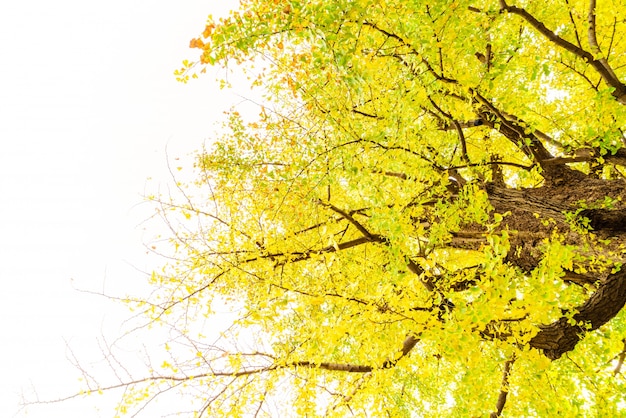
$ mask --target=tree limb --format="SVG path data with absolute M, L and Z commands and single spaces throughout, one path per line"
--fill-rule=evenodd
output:
M 584 304 L 575 309 L 576 313 L 569 318 L 563 317 L 549 325 L 541 326 L 539 333 L 530 340 L 529 345 L 533 348 L 541 350 L 549 359 L 554 360 L 559 358 L 565 353 L 574 349 L 577 344 L 583 337 L 585 333 L 595 330 L 609 321 L 621 310 L 626 302 L 626 269 L 610 275 L 606 280 L 599 284 L 598 288 Z
M 504 363 L 504 368 L 501 386 L 501 390 L 496 404 L 496 411 L 490 414 L 490 418 L 495 418 L 500 417 L 504 408 L 509 390 L 509 378 L 511 371 L 512 365 L 516 358 L 511 358 Z
M 469 158 L 467 152 L 467 147 L 465 137 L 463 132 L 462 127 L 458 121 L 454 119 L 452 115 L 442 110 L 434 101 L 430 96 L 427 97 L 435 109 L 439 112 L 449 120 L 450 120 L 452 124 L 457 132 L 461 144 L 462 154 L 462 160 L 467 163 L 469 163 Z
M 500 0 L 500 6 L 501 10 L 521 17 L 537 30 L 541 34 L 557 46 L 570 52 L 581 58 L 591 65 L 602 77 L 605 82 L 610 86 L 614 88 L 612 95 L 622 104 L 626 104 L 626 85 L 622 83 L 608 64 L 605 59 L 596 59 L 593 54 L 583 49 L 560 37 L 556 33 L 549 29 L 541 22 L 523 8 L 507 5 L 506 0 Z M 593 28 L 590 27 L 590 35 L 593 30 L 592 38 L 589 43 L 595 42 L 596 46 L 598 41 L 595 41 L 595 1 L 591 0 L 590 11 L 593 15 Z
M 607 58 L 603 56 L 597 40 L 596 25 L 596 0 L 590 0 L 589 4 L 588 19 L 588 41 L 591 48 L 592 54 L 597 57 L 597 61 L 605 68 L 608 74 L 615 80 L 619 80 L 617 76 L 613 70 L 608 63 Z

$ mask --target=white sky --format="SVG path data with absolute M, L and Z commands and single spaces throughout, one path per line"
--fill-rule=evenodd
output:
M 220 92 L 211 74 L 185 85 L 176 82 L 173 73 L 184 58 L 196 58 L 198 50 L 188 50 L 189 40 L 202 32 L 207 14 L 219 15 L 237 4 L 235 0 L 111 0 L 104 2 L 72 0 L 0 1 L 0 284 L 0 357 L 1 361 L 0 416 L 11 416 L 17 410 L 18 394 L 32 383 L 42 395 L 66 393 L 77 387 L 76 372 L 65 359 L 65 339 L 76 347 L 93 346 L 103 327 L 115 329 L 120 313 L 104 300 L 74 291 L 71 280 L 79 287 L 121 294 L 145 280 L 135 268 L 150 271 L 158 260 L 147 256 L 142 244 L 152 233 L 137 226 L 152 210 L 142 202 L 142 195 L 168 183 L 165 150 L 167 144 L 169 158 L 185 157 L 209 140 L 223 111 L 238 100 L 229 92 Z M 110 411 L 97 412 L 88 401 L 81 406 L 53 405 L 29 410 L 28 417 L 109 416 Z

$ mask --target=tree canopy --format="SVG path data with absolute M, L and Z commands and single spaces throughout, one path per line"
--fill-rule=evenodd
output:
M 173 330 L 160 366 L 109 384 L 87 378 L 87 391 L 126 386 L 119 412 L 138 411 L 153 398 L 176 392 L 183 411 L 192 416 L 616 416 L 625 414 L 623 362 L 625 356 L 626 248 L 625 175 L 626 157 L 626 2 L 583 0 L 526 1 L 288 0 L 242 0 L 239 10 L 222 20 L 209 19 L 203 33 L 189 44 L 200 55 L 175 73 L 185 83 L 213 65 L 240 69 L 265 96 L 256 119 L 229 112 L 228 131 L 197 154 L 195 182 L 179 185 L 179 197 L 154 196 L 172 233 L 175 256 L 150 278 L 155 292 L 135 303 L 150 320 Z M 226 304 L 237 314 L 231 327 L 216 340 L 204 338 L 219 316 L 216 305 Z

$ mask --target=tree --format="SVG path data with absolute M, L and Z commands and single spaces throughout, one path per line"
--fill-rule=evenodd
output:
M 240 67 L 267 96 L 254 121 L 231 111 L 228 133 L 197 155 L 195 183 L 179 184 L 180 198 L 155 197 L 172 232 L 177 256 L 152 278 L 154 293 L 138 303 L 151 320 L 177 332 L 161 368 L 109 385 L 128 388 L 119 410 L 142 408 L 144 400 L 176 388 L 184 397 L 184 408 L 197 416 L 277 416 L 282 407 L 290 416 L 616 416 L 624 414 L 624 383 L 626 272 L 622 267 L 626 252 L 625 176 L 626 154 L 626 2 L 617 0 L 596 5 L 595 0 L 516 1 L 294 0 L 245 0 L 229 18 L 208 22 L 202 36 L 190 42 L 201 57 L 175 73 L 185 83 L 213 65 Z M 218 303 L 227 303 L 239 315 L 217 342 L 201 337 Z

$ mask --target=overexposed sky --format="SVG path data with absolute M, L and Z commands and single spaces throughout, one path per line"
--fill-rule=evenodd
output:
M 212 74 L 184 85 L 176 82 L 173 73 L 184 58 L 196 58 L 197 51 L 188 49 L 189 40 L 202 32 L 207 14 L 222 15 L 237 5 L 237 0 L 112 0 L 105 2 L 70 0 L 1 1 L 0 6 L 0 284 L 0 357 L 2 361 L 0 391 L 0 416 L 14 416 L 21 391 L 33 384 L 41 395 L 60 394 L 77 387 L 77 374 L 65 358 L 64 340 L 70 341 L 80 356 L 80 348 L 93 346 L 103 329 L 115 331 L 122 311 L 99 298 L 74 291 L 76 287 L 121 294 L 140 285 L 144 279 L 139 270 L 149 271 L 160 261 L 148 255 L 142 245 L 154 231 L 143 231 L 140 222 L 152 212 L 141 196 L 167 186 L 166 145 L 170 160 L 189 161 L 189 154 L 211 139 L 224 110 L 239 100 L 231 92 L 219 90 Z M 110 411 L 95 411 L 87 400 L 78 406 L 52 405 L 29 410 L 29 417 L 79 416 L 84 417 L 110 416 Z

